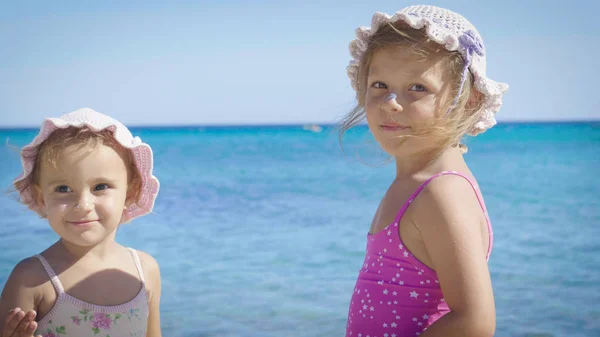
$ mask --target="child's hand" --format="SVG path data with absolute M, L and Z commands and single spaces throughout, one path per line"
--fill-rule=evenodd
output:
M 2 332 L 2 337 L 33 337 L 33 334 L 37 328 L 37 324 L 34 320 L 36 316 L 36 312 L 32 310 L 26 313 L 19 308 L 15 308 L 10 311 L 7 317 L 4 325 L 4 329 Z M 34 337 L 43 337 L 40 334 Z

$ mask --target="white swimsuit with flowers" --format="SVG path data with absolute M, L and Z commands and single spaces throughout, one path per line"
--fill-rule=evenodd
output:
M 45 258 L 40 255 L 35 255 L 42 263 L 57 293 L 57 299 L 52 309 L 43 319 L 38 322 L 38 328 L 35 334 L 39 334 L 45 337 L 56 337 L 60 336 L 79 337 L 140 337 L 145 336 L 149 311 L 148 298 L 146 291 L 145 283 L 140 261 L 136 251 L 128 247 L 136 266 L 142 285 L 141 289 L 135 298 L 124 304 L 113 306 L 101 306 L 88 303 L 78 299 L 66 293 L 58 277 Z

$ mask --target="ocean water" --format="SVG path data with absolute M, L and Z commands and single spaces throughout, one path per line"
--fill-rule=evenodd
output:
M 296 336 L 300 337 L 343 336 L 349 301 L 365 249 L 365 234 L 380 199 L 393 177 L 393 164 L 386 165 L 365 127 L 353 130 L 346 138 L 342 152 L 334 129 L 328 128 L 317 134 L 299 126 L 278 127 L 170 128 L 140 128 L 131 130 L 155 149 L 155 175 L 162 181 L 154 213 L 123 226 L 116 235 L 119 242 L 151 253 L 161 265 L 163 292 L 161 308 L 163 335 L 175 337 L 214 336 Z M 497 337 L 581 337 L 600 336 L 600 156 L 600 123 L 575 123 L 571 124 L 501 124 L 482 135 L 468 140 L 469 152 L 466 157 L 482 188 L 494 227 L 495 245 L 490 262 L 497 309 Z M 21 259 L 39 252 L 57 239 L 47 224 L 13 200 L 14 196 L 3 194 L 0 198 L 0 286 L 4 285 L 13 266 Z M 20 171 L 19 154 L 9 146 L 0 146 L 0 189 L 7 190 Z M 0 138 L 21 147 L 34 137 L 36 130 L 0 130 Z

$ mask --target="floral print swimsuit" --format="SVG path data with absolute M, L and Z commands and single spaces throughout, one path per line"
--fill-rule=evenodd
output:
M 128 248 L 136 266 L 142 285 L 141 289 L 135 298 L 124 304 L 113 306 L 101 306 L 88 303 L 78 299 L 66 293 L 58 277 L 45 258 L 40 255 L 35 255 L 43 265 L 57 293 L 57 299 L 52 309 L 38 323 L 38 328 L 35 334 L 45 337 L 73 336 L 80 337 L 141 337 L 145 336 L 149 311 L 148 300 L 143 273 L 138 255 L 134 249 Z

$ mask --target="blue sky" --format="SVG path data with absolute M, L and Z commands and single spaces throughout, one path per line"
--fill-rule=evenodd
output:
M 345 70 L 349 57 L 347 46 L 358 26 L 369 25 L 374 11 L 393 12 L 412 3 L 403 1 L 343 1 L 339 0 L 301 1 L 164 1 L 22 1 L 2 1 L 0 7 L 0 126 L 39 126 L 44 117 L 55 116 L 83 107 L 89 107 L 112 116 L 129 125 L 240 124 L 332 123 L 353 106 L 354 98 Z M 483 36 L 488 54 L 488 76 L 511 86 L 498 117 L 499 121 L 520 120 L 579 120 L 600 119 L 600 64 L 600 22 L 597 18 L 600 6 L 592 1 L 470 1 L 455 0 L 427 2 L 457 11 L 473 22 Z

